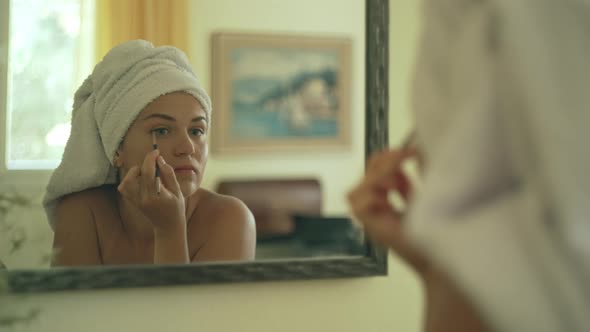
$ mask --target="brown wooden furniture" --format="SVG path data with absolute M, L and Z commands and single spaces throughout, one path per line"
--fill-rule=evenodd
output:
M 248 180 L 224 180 L 219 183 L 216 190 L 219 193 L 236 197 L 242 200 L 252 212 L 256 220 L 257 238 L 261 240 L 289 236 L 295 231 L 294 214 L 318 216 L 322 213 L 322 197 L 321 186 L 318 180 L 314 179 L 276 179 Z

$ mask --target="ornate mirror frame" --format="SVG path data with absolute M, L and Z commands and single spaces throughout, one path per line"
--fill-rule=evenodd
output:
M 246 263 L 211 263 L 195 265 L 175 265 L 165 266 L 143 265 L 122 267 L 118 266 L 81 268 L 59 268 L 44 270 L 34 270 L 0 271 L 0 283 L 4 278 L 9 293 L 25 293 L 114 288 L 123 288 L 214 283 L 321 279 L 387 275 L 387 251 L 367 243 L 367 252 L 365 256 L 358 256 L 331 258 L 313 258 L 278 260 L 258 261 Z M 366 134 L 365 157 L 388 146 L 388 50 L 389 0 L 366 0 L 366 81 L 365 85 L 366 113 Z

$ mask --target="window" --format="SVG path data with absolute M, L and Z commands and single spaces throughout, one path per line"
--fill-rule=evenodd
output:
M 0 88 L 5 90 L 0 92 L 0 111 L 5 121 L 0 121 L 4 128 L 0 130 L 4 135 L 0 158 L 4 161 L 3 168 L 9 172 L 13 170 L 49 170 L 55 168 L 59 162 L 68 137 L 74 92 L 91 71 L 94 64 L 94 0 L 11 0 L 1 5 L 9 8 L 0 8 L 1 12 L 8 13 L 8 25 L 0 28 L 0 37 L 2 41 L 0 49 L 8 59 L 0 72 L 7 75 L 0 78 Z M 0 17 L 4 22 L 7 17 Z

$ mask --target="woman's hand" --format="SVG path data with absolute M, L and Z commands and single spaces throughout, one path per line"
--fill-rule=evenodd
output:
M 138 207 L 143 213 L 152 223 L 156 231 L 166 232 L 168 230 L 176 229 L 180 226 L 185 227 L 186 223 L 185 208 L 185 201 L 179 185 L 176 179 L 173 168 L 167 164 L 157 150 L 153 150 L 147 154 L 141 167 L 135 166 L 130 169 L 119 185 L 118 189 L 122 196 Z M 157 162 L 159 169 L 159 174 L 161 179 L 160 194 L 157 191 L 155 172 Z
M 416 150 L 412 149 L 392 150 L 378 153 L 371 157 L 368 163 L 366 174 L 359 184 L 348 193 L 348 201 L 353 215 L 363 226 L 370 238 L 379 245 L 391 248 L 401 257 L 421 274 L 425 274 L 429 268 L 426 260 L 413 246 L 408 240 L 403 232 L 402 225 L 403 213 L 395 208 L 389 201 L 389 193 L 396 190 L 405 201 L 410 200 L 411 190 L 411 185 L 401 168 L 403 161 L 412 157 L 418 157 Z

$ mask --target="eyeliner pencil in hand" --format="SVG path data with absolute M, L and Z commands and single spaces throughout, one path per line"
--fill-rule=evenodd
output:
M 158 196 L 160 193 L 161 181 L 159 171 L 159 167 L 156 160 L 155 171 L 156 185 L 156 189 Z M 157 151 L 158 147 L 156 140 L 156 133 L 154 132 L 152 132 L 152 137 L 153 149 Z

